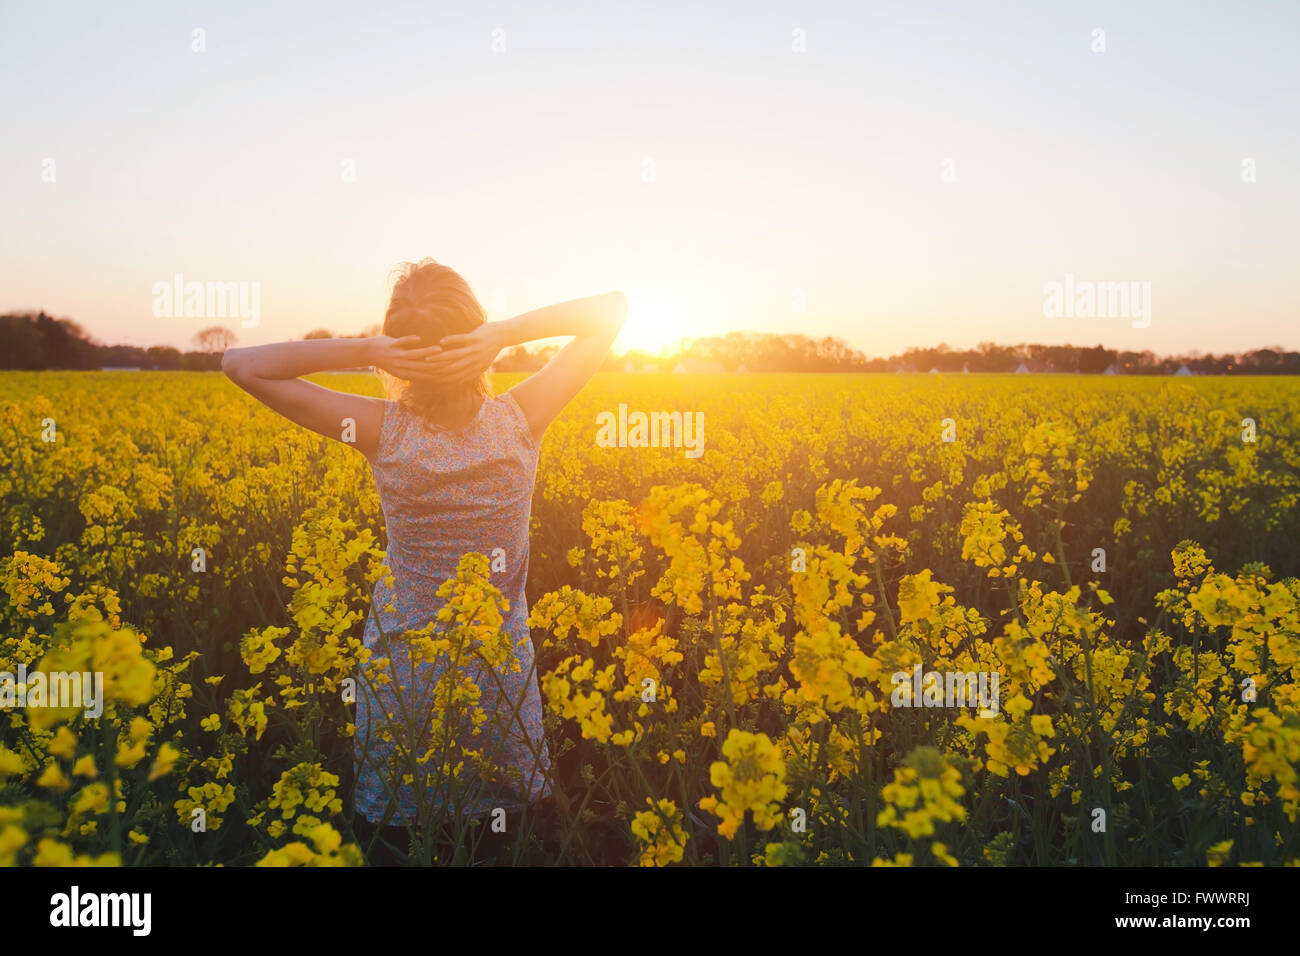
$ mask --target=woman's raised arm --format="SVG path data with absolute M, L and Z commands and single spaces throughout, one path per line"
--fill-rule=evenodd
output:
M 417 347 L 418 336 L 397 339 L 381 336 L 361 339 L 318 339 L 230 349 L 223 354 L 222 370 L 234 382 L 271 409 L 298 424 L 356 448 L 370 458 L 377 448 L 383 409 L 382 400 L 333 390 L 302 380 L 300 376 L 325 371 L 375 365 L 395 376 L 409 380 L 431 377 L 422 359 L 438 349 Z
M 547 426 L 599 368 L 627 318 L 627 299 L 620 291 L 553 304 L 498 322 L 488 322 L 471 332 L 443 337 L 442 352 L 426 360 L 427 367 L 448 382 L 472 378 L 488 367 L 502 349 L 543 338 L 573 336 L 572 340 L 553 357 L 547 365 L 510 390 L 524 412 L 533 434 L 539 441 Z

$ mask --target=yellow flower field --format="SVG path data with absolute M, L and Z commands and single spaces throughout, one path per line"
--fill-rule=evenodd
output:
M 457 815 L 434 810 L 408 854 L 413 863 L 592 863 L 638 865 L 1300 865 L 1300 508 L 1300 381 L 1282 378 L 1173 379 L 1058 376 L 602 375 L 570 405 L 545 438 L 534 503 L 528 598 L 553 762 L 553 803 L 511 824 L 507 849 L 490 856 Z M 353 451 L 285 423 L 215 373 L 6 373 L 0 376 L 0 673 L 0 863 L 11 865 L 362 865 L 370 849 L 350 822 L 352 701 L 358 683 L 393 680 L 393 668 L 360 648 L 371 588 L 384 574 L 382 517 L 366 461 Z M 468 555 L 440 593 L 447 605 L 433 628 L 406 637 L 413 655 L 457 661 L 435 690 L 430 720 L 389 728 L 405 761 L 394 777 L 435 771 L 453 805 L 492 773 L 491 738 L 469 670 L 511 666 L 488 556 Z M 598 415 L 631 410 L 703 412 L 703 453 L 598 444 Z M 17 700 L 56 673 L 103 673 L 102 714 Z M 379 394 L 371 376 L 322 376 L 330 385 Z

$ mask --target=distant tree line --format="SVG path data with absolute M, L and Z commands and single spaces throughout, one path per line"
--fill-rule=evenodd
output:
M 835 337 L 815 339 L 799 334 L 769 334 L 737 332 L 724 336 L 692 340 L 685 348 L 665 357 L 633 352 L 607 359 L 606 369 L 673 369 L 772 372 L 930 372 L 1016 372 L 1022 365 L 1034 372 L 1101 374 L 1109 370 L 1117 374 L 1171 374 L 1184 366 L 1196 374 L 1300 374 L 1300 352 L 1267 347 L 1236 354 L 1213 355 L 1196 352 L 1163 357 L 1150 351 L 1124 351 L 1095 346 L 1021 344 L 1009 346 L 986 342 L 970 349 L 954 349 L 944 344 L 929 348 L 911 348 L 887 358 L 869 358 Z
M 1169 374 L 1183 367 L 1198 374 L 1300 374 L 1300 352 L 1267 347 L 1236 354 L 1203 354 L 1197 351 L 1171 356 L 1094 347 L 1023 344 L 1008 346 L 985 342 L 972 349 L 953 349 L 944 344 L 929 348 L 912 348 L 888 358 L 869 358 L 835 337 L 811 338 L 801 334 L 733 332 L 723 336 L 694 339 L 675 352 L 664 356 L 635 351 L 606 357 L 603 369 L 613 371 L 669 371 L 834 372 L 937 371 L 944 372 L 1013 372 L 1023 366 L 1032 371 L 1070 373 Z M 95 369 L 107 367 L 136 367 L 150 369 L 210 370 L 220 368 L 221 353 L 236 343 L 235 333 L 221 326 L 211 326 L 194 334 L 195 349 L 187 352 L 168 346 L 103 345 L 92 340 L 77 322 L 40 313 L 0 314 L 0 369 Z M 527 372 L 542 367 L 558 349 L 550 345 L 532 351 L 522 345 L 503 352 L 493 367 L 504 372 Z M 336 337 L 327 329 L 316 329 L 303 336 L 308 339 Z M 360 334 L 379 334 L 379 326 L 372 326 Z
M 1013 372 L 1023 364 L 1031 371 L 1067 373 L 1100 374 L 1109 370 L 1119 374 L 1170 374 L 1184 367 L 1196 374 L 1220 375 L 1243 374 L 1300 374 L 1300 353 L 1279 348 L 1262 348 L 1235 354 L 1204 354 L 1198 351 L 1163 357 L 1150 351 L 1121 351 L 1097 345 L 1092 347 L 1025 344 L 1006 346 L 985 342 L 973 349 L 955 350 L 942 344 L 933 348 L 912 348 L 893 358 L 868 360 L 868 370 L 891 370 L 898 369 L 927 372 L 934 367 L 941 372 Z
M 0 369 L 21 370 L 66 369 L 97 369 L 107 367 L 131 367 L 172 370 L 211 370 L 220 368 L 221 352 L 235 341 L 234 333 L 219 326 L 203 330 L 195 336 L 196 350 L 183 352 L 171 346 L 142 347 L 125 345 L 102 345 L 90 338 L 79 324 L 67 318 L 55 318 L 41 312 L 0 314 Z
M 863 354 L 851 348 L 843 341 L 835 337 L 811 338 L 801 334 L 770 334 L 746 332 L 733 332 L 723 336 L 691 340 L 687 346 L 666 360 L 669 368 L 684 364 L 689 367 L 720 365 L 730 371 L 742 367 L 750 371 L 806 371 L 829 372 L 865 370 L 869 361 Z

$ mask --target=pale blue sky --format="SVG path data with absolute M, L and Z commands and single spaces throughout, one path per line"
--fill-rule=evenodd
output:
M 1233 351 L 1275 343 L 1300 348 L 1296 327 L 1300 148 L 1300 3 L 1256 2 L 545 3 L 224 3 L 6 3 L 0 13 L 0 182 L 0 310 L 41 307 L 79 320 L 104 341 L 185 345 L 205 320 L 152 316 L 152 284 L 172 278 L 261 283 L 261 326 L 236 330 L 245 344 L 296 336 L 318 326 L 351 332 L 382 318 L 388 272 L 398 260 L 429 255 L 460 269 L 484 301 L 513 313 L 560 299 L 621 287 L 633 302 L 624 345 L 744 329 L 837 335 L 872 355 L 915 344 L 1040 341 L 1176 350 Z M 1152 325 L 1136 330 L 1124 319 L 1045 319 L 1043 285 L 1069 273 L 1080 280 L 1152 282 Z M 206 53 L 191 52 L 192 29 L 206 30 Z M 807 53 L 791 52 L 793 29 L 806 30 Z M 1258 181 L 1242 183 L 1242 160 L 1255 160 Z M 1106 52 L 1091 52 L 1093 28 L 1105 29 Z M 43 160 L 55 160 L 56 182 L 42 183 Z M 356 182 L 343 182 L 341 161 L 355 160 Z M 504 30 L 505 52 L 492 52 L 493 30 Z M 804 290 L 806 312 L 793 311 L 794 289 Z M 940 178 L 948 158 L 956 181 Z

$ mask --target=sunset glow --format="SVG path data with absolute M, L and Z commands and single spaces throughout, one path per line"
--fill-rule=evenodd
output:
M 634 350 L 659 355 L 671 353 L 681 346 L 682 340 L 702 337 L 703 333 L 688 310 L 676 303 L 644 301 L 631 296 L 627 322 L 615 345 L 619 350 L 628 351 Z

